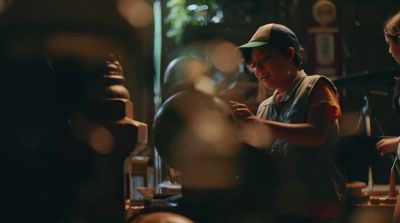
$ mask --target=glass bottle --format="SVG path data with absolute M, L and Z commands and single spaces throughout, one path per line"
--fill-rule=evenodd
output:
M 152 198 L 155 192 L 154 169 L 154 163 L 152 158 L 151 160 L 151 150 L 147 143 L 147 125 L 144 125 L 139 128 L 138 133 L 138 138 L 137 143 L 133 151 L 127 158 L 124 165 L 125 187 L 125 192 L 126 208 L 130 209 L 131 211 L 136 212 L 144 208 L 149 202 Z

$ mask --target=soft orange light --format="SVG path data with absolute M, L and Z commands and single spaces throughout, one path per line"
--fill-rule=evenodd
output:
M 119 12 L 132 26 L 137 27 L 144 27 L 150 25 L 152 22 L 153 17 L 152 8 L 150 4 L 143 0 L 118 0 L 117 3 L 117 8 Z
M 242 124 L 241 132 L 240 130 L 239 137 L 240 139 L 248 144 L 258 148 L 262 148 L 266 147 L 272 143 L 274 139 L 270 129 L 262 124 L 258 123 L 247 123 L 243 125 Z
M 112 150 L 114 144 L 114 140 L 112 135 L 110 131 L 103 127 L 99 126 L 95 128 L 94 128 L 89 135 L 89 143 L 93 149 L 97 152 L 101 154 L 109 154 Z
M 96 34 L 70 33 L 57 33 L 52 35 L 48 36 L 46 43 L 46 50 L 54 54 L 62 56 L 74 56 L 85 59 L 90 60 L 102 60 L 107 57 L 108 57 L 110 52 L 121 52 L 122 47 L 114 40 L 110 37 Z
M 201 76 L 203 77 L 200 77 L 196 80 L 194 85 L 195 89 L 196 89 L 200 91 L 211 95 L 215 94 L 216 90 L 214 81 L 210 78 L 205 76 Z
M 223 137 L 224 123 L 224 121 L 221 116 L 217 112 L 213 111 L 209 110 L 211 111 L 207 111 L 199 113 L 195 120 L 193 124 L 195 133 L 201 138 L 207 141 L 215 141 Z
M 234 72 L 238 70 L 241 59 L 240 51 L 237 48 L 233 43 L 225 41 L 214 41 L 210 46 L 210 60 L 214 67 L 223 72 L 229 73 Z

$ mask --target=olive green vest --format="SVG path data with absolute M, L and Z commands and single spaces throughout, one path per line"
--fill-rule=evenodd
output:
M 312 148 L 304 146 L 289 144 L 280 139 L 276 139 L 268 148 L 268 151 L 273 154 L 276 165 L 279 181 L 279 188 L 275 198 L 278 206 L 283 212 L 295 213 L 300 212 L 306 207 L 312 205 L 316 205 L 330 201 L 343 201 L 345 185 L 343 178 L 336 166 L 333 157 L 333 153 L 339 138 L 339 129 L 336 121 L 329 128 L 329 134 L 324 144 L 319 148 Z M 336 90 L 332 82 L 325 77 L 318 75 L 307 76 L 303 71 L 299 71 L 297 76 L 280 102 L 275 102 L 276 92 L 259 106 L 257 116 L 264 119 L 287 123 L 305 123 L 307 119 L 309 104 L 311 93 L 318 80 L 325 79 Z

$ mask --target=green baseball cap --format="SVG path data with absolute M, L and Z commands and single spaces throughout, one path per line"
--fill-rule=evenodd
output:
M 251 53 L 251 49 L 267 45 L 281 49 L 282 48 L 293 47 L 296 51 L 300 49 L 300 44 L 297 37 L 293 31 L 287 27 L 281 24 L 271 23 L 259 27 L 249 41 L 249 42 L 238 47 L 242 52 L 246 62 L 250 62 Z

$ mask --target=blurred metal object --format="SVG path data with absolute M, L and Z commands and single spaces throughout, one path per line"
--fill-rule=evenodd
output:
M 171 96 L 176 93 L 185 90 L 189 90 L 194 89 L 196 84 L 204 78 L 207 78 L 209 74 L 208 68 L 206 62 L 201 59 L 197 57 L 191 56 L 182 56 L 176 58 L 169 63 L 165 71 L 163 82 L 163 101 L 164 101 Z
M 243 73 L 240 61 L 240 53 L 236 47 L 232 43 L 224 41 L 211 41 L 205 46 L 210 52 L 207 53 L 207 59 L 195 56 L 181 56 L 176 58 L 169 63 L 164 74 L 163 87 L 163 101 L 175 93 L 185 90 L 190 90 L 194 89 L 213 95 L 221 95 L 226 91 L 235 87 L 241 73 Z
M 201 188 L 205 187 L 220 188 L 233 187 L 235 180 L 236 167 L 234 161 L 239 148 L 238 142 L 235 132 L 235 127 L 232 113 L 228 105 L 218 97 L 212 96 L 196 90 L 187 90 L 178 93 L 170 97 L 160 108 L 156 115 L 153 129 L 155 146 L 160 156 L 167 165 L 179 171 L 182 175 L 183 184 Z
M 218 97 L 209 95 L 195 90 L 186 90 L 173 95 L 161 106 L 156 115 L 153 129 L 155 144 L 160 155 L 171 167 L 176 168 L 178 171 L 182 168 L 178 168 L 186 158 L 193 158 L 194 153 L 204 155 L 210 153 L 216 155 L 216 154 L 225 155 L 217 151 L 218 146 L 223 146 L 227 147 L 232 146 L 235 141 L 236 135 L 230 134 L 234 129 L 234 123 L 232 113 L 228 105 Z M 214 124 L 207 128 L 208 131 L 222 133 L 222 137 L 216 138 L 203 135 L 201 124 L 207 124 L 209 123 Z M 215 140 L 221 143 L 214 144 Z M 203 120 L 201 115 L 206 115 Z M 186 148 L 185 145 L 192 145 Z M 212 129 L 214 127 L 217 129 Z

